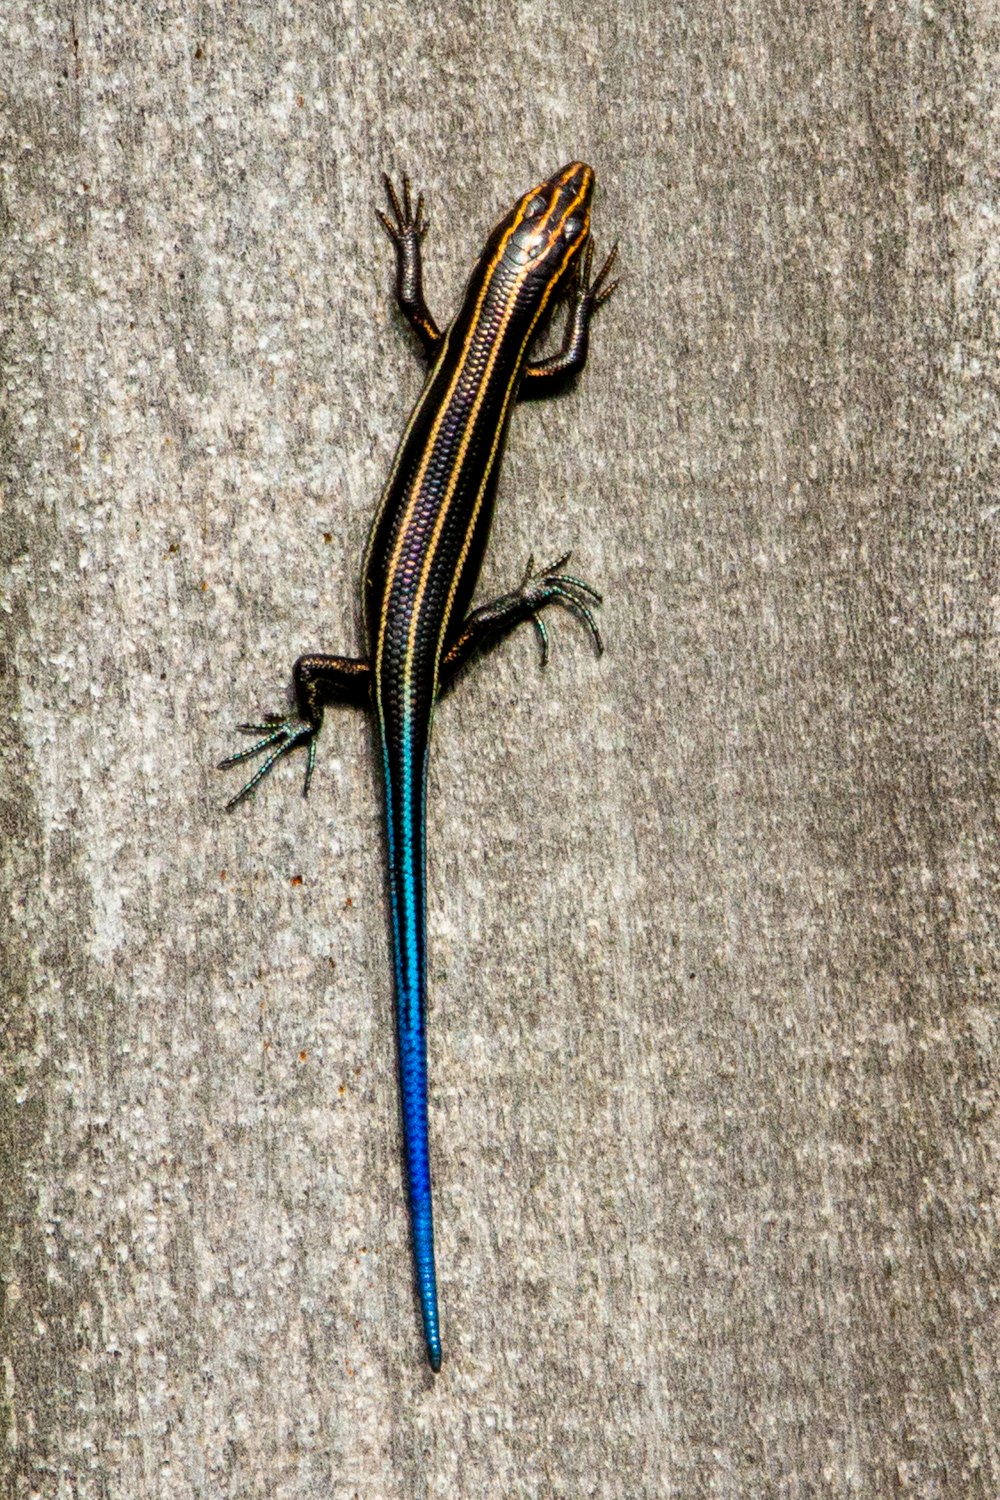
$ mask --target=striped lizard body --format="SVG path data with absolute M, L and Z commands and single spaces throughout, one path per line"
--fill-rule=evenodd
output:
M 262 754 L 263 760 L 229 807 L 240 804 L 282 757 L 301 744 L 309 749 L 304 786 L 308 792 L 325 705 L 348 700 L 374 708 L 383 771 L 403 1133 L 414 1265 L 429 1363 L 436 1372 L 441 1362 L 428 1139 L 426 1034 L 426 811 L 427 763 L 435 701 L 459 669 L 484 644 L 526 619 L 534 620 L 546 654 L 548 640 L 539 611 L 560 602 L 585 620 L 600 650 L 601 640 L 590 605 L 601 601 L 592 588 L 563 571 L 569 555 L 535 574 L 531 562 L 519 586 L 498 599 L 468 612 L 490 531 L 498 470 L 513 405 L 519 395 L 543 395 L 557 388 L 587 362 L 589 318 L 617 285 L 608 279 L 615 250 L 591 282 L 590 208 L 594 179 L 591 167 L 575 161 L 524 196 L 493 230 L 473 270 L 460 310 L 442 333 L 423 299 L 420 247 L 425 228 L 421 198 L 414 211 L 405 179 L 401 198 L 386 178 L 390 213 L 379 215 L 397 251 L 397 300 L 432 363 L 426 382 L 403 435 L 370 532 L 361 581 L 368 650 L 364 660 L 311 653 L 295 663 L 296 713 L 239 726 L 258 742 L 220 763 L 226 768 Z M 529 353 L 556 302 L 568 295 L 569 308 L 562 346 L 556 355 L 532 360 Z

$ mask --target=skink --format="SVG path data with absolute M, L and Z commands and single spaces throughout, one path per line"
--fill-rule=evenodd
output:
M 414 208 L 406 179 L 400 195 L 386 177 L 389 212 L 378 214 L 396 249 L 396 298 L 431 363 L 426 382 L 403 434 L 371 530 L 360 579 L 368 650 L 364 659 L 318 654 L 300 656 L 293 669 L 296 710 L 238 726 L 257 742 L 220 762 L 225 769 L 260 755 L 264 758 L 229 807 L 242 803 L 283 756 L 300 746 L 307 748 L 304 793 L 308 793 L 325 706 L 348 701 L 374 709 L 383 775 L 403 1134 L 414 1267 L 428 1358 L 435 1372 L 442 1358 L 436 1278 L 428 1140 L 426 1016 L 426 816 L 427 764 L 435 702 L 459 670 L 482 645 L 524 620 L 533 620 L 547 656 L 547 635 L 540 611 L 551 603 L 565 605 L 586 623 L 600 652 L 604 647 L 591 609 L 601 598 L 590 586 L 564 571 L 569 555 L 536 572 L 531 561 L 518 587 L 491 602 L 469 610 L 490 530 L 498 471 L 514 402 L 519 396 L 548 394 L 583 368 L 587 357 L 590 318 L 618 283 L 609 279 L 616 248 L 591 281 L 590 207 L 595 177 L 588 165 L 574 161 L 522 197 L 494 229 L 475 265 L 458 314 L 443 333 L 427 307 L 422 288 L 421 244 L 426 228 L 421 197 Z M 551 357 L 528 357 L 554 306 L 565 297 L 569 305 L 561 350 Z

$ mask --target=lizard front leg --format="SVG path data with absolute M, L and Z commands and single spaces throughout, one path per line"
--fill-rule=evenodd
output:
M 617 258 L 617 245 L 613 247 L 594 280 L 590 280 L 593 255 L 593 241 L 589 239 L 570 294 L 569 311 L 561 348 L 555 355 L 526 363 L 519 397 L 533 399 L 547 396 L 562 388 L 565 383 L 585 367 L 589 349 L 589 325 L 594 313 L 613 293 L 619 284 L 617 279 L 606 282 Z
M 377 216 L 393 243 L 397 259 L 396 298 L 399 308 L 420 340 L 426 355 L 431 358 L 436 353 L 441 336 L 440 330 L 427 305 L 423 294 L 421 243 L 428 226 L 423 214 L 423 196 L 418 196 L 415 211 L 412 206 L 409 179 L 404 176 L 401 201 L 390 178 L 385 174 L 383 179 L 389 201 L 392 217 L 380 210 L 376 210 Z

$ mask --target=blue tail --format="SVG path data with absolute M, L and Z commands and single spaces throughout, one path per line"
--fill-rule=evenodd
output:
M 425 831 L 426 747 L 415 756 L 406 752 L 412 748 L 409 735 L 404 734 L 402 758 L 385 753 L 385 784 L 401 1106 L 414 1268 L 429 1362 L 435 1373 L 440 1369 L 442 1357 L 435 1267 L 427 1105 Z
M 432 1203 L 428 1137 L 426 1045 L 422 1013 L 419 1028 L 411 1029 L 404 1025 L 404 1004 L 399 1005 L 399 1064 L 403 1127 L 414 1267 L 429 1362 L 435 1372 L 439 1371 L 442 1357 L 435 1268 Z

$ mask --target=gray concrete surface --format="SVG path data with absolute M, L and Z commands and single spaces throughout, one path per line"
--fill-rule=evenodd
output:
M 3 13 L 0 200 L 4 941 L 0 1183 L 3 1314 L 2 1494 L 21 1500 L 410 1500 L 414 1497 L 987 1497 L 1000 1493 L 997 1362 L 998 552 L 998 17 L 993 3 L 440 5 L 13 2 Z M 597 327 L 591 366 L 570 396 L 516 413 L 483 595 L 565 546 L 606 596 L 602 661 L 569 618 L 554 619 L 548 669 L 526 628 L 467 677 L 437 720 L 431 811 L 432 1115 L 446 1363 L 434 1381 L 420 1354 L 401 1187 L 377 778 L 364 716 L 331 714 L 309 803 L 290 764 L 232 818 L 221 809 L 235 782 L 213 770 L 241 717 L 284 703 L 292 660 L 305 648 L 358 649 L 357 567 L 372 509 L 421 372 L 390 301 L 390 252 L 373 218 L 380 170 L 409 171 L 428 197 L 428 294 L 446 317 L 492 220 L 534 180 L 578 155 L 598 170 L 597 244 L 621 238 L 624 284 Z

